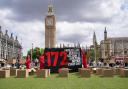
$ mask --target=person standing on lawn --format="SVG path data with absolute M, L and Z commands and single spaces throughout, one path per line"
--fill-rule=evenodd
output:
M 44 54 L 42 54 L 39 59 L 40 65 L 40 69 L 44 69 Z
M 27 55 L 25 65 L 26 63 L 26 69 L 30 69 L 30 55 Z

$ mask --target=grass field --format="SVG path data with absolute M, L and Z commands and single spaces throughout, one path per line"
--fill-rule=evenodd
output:
M 43 79 L 45 78 L 36 78 L 35 76 L 31 76 L 27 78 L 18 78 L 12 77 L 4 79 L 0 79 L 0 89 L 128 89 L 128 78 L 121 78 L 117 76 L 116 76 L 112 78 L 102 78 L 95 75 L 91 75 L 93 76 L 89 78 L 83 78 L 79 77 L 76 73 L 71 73 L 68 78 L 61 78 L 57 76 L 59 75 L 55 74 L 51 74 L 51 76 L 47 78 Z

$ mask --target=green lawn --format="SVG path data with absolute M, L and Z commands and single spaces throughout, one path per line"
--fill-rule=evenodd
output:
M 53 74 L 49 77 L 44 79 L 45 78 L 36 78 L 35 76 L 31 76 L 27 78 L 17 78 L 13 77 L 4 79 L 0 79 L 0 89 L 128 89 L 128 78 L 121 78 L 117 76 L 116 76 L 112 78 L 102 78 L 94 75 L 93 74 L 91 78 L 81 78 L 75 73 L 71 73 L 68 78 L 62 78 L 58 77 L 58 75 L 57 74 Z

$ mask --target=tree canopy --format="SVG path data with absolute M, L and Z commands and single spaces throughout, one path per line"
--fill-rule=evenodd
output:
M 37 58 L 39 59 L 40 55 L 44 53 L 44 49 L 42 48 L 36 47 L 33 49 L 28 50 L 28 53 L 31 57 L 31 51 L 32 53 L 32 58 L 33 60 Z

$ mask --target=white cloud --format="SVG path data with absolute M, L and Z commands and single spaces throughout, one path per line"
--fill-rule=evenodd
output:
M 43 22 L 36 21 L 34 22 L 19 23 L 14 21 L 7 20 L 3 22 L 2 28 L 3 31 L 4 33 L 5 29 L 9 30 L 9 35 L 11 32 L 12 34 L 13 32 L 15 37 L 17 34 L 19 42 L 20 42 L 20 44 L 22 39 L 22 43 L 24 55 L 26 55 L 26 54 L 29 48 L 30 49 L 32 45 L 33 42 L 35 48 L 36 47 L 44 47 L 44 26 Z
M 108 19 L 112 20 L 108 23 L 98 22 L 78 21 L 74 22 L 66 21 L 57 21 L 57 45 L 61 44 L 59 43 L 63 43 L 68 44 L 69 42 L 72 46 L 74 42 L 75 43 L 79 42 L 83 45 L 85 46 L 88 45 L 88 46 L 92 44 L 93 31 L 94 32 L 95 30 L 97 37 L 98 42 L 99 44 L 102 39 L 103 41 L 104 32 L 104 28 L 106 25 L 108 32 L 108 36 L 111 37 L 115 37 L 128 36 L 127 34 L 128 32 L 128 12 L 127 8 L 128 4 L 122 0 L 93 0 L 96 2 L 92 2 L 91 5 L 92 5 L 91 8 L 87 7 L 86 10 L 80 10 L 76 12 L 80 13 L 84 18 L 93 19 Z M 31 44 L 34 43 L 34 47 L 38 46 L 39 47 L 44 47 L 44 31 L 45 27 L 44 24 L 44 20 L 42 20 L 42 22 L 37 20 L 29 22 L 30 21 L 24 22 L 19 22 L 8 18 L 16 14 L 11 11 L 12 10 L 6 9 L 0 9 L 0 24 L 3 28 L 3 30 L 8 29 L 10 34 L 12 31 L 16 37 L 17 34 L 19 38 L 20 43 L 22 37 L 22 43 L 24 55 L 26 55 L 27 51 L 27 50 L 31 48 Z M 89 11 L 87 10 L 88 8 L 93 11 Z M 96 6 L 93 7 L 93 4 L 94 5 Z M 97 8 L 94 7 L 96 7 L 97 5 Z

